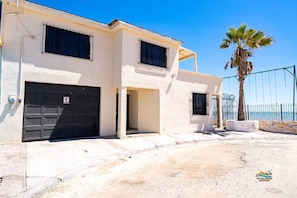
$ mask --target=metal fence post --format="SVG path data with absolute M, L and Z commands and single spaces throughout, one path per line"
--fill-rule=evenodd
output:
M 283 117 L 282 104 L 280 104 L 281 117 L 281 121 L 283 121 Z
M 249 120 L 249 105 L 245 105 L 247 106 L 247 120 Z
M 296 79 L 296 69 L 294 64 L 293 73 L 293 121 L 295 121 L 295 90 L 297 82 Z

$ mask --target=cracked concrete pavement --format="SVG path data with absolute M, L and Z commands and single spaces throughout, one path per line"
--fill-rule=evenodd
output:
M 210 192 L 199 191 L 203 196 L 236 197 L 231 195 L 239 195 L 229 186 L 235 186 L 239 184 L 244 186 L 247 178 L 254 178 L 255 170 L 261 168 L 266 169 L 273 168 L 273 174 L 284 176 L 278 178 L 280 182 L 289 175 L 285 175 L 293 172 L 289 170 L 281 172 L 281 165 L 276 163 L 275 154 L 288 157 L 277 158 L 282 164 L 287 165 L 284 160 L 294 164 L 297 161 L 292 161 L 293 154 L 288 155 L 289 147 L 281 147 L 279 143 L 289 144 L 285 141 L 290 141 L 296 144 L 297 136 L 292 135 L 263 132 L 244 133 L 232 132 L 198 133 L 191 133 L 161 136 L 157 135 L 142 135 L 131 138 L 121 139 L 87 139 L 51 142 L 47 141 L 36 142 L 8 145 L 0 145 L 0 197 L 39 197 L 42 195 L 49 197 L 52 195 L 58 196 L 59 189 L 55 191 L 55 187 L 68 184 L 71 186 L 71 182 L 83 176 L 88 179 L 90 174 L 95 172 L 97 177 L 99 171 L 100 181 L 104 181 L 97 185 L 106 184 L 110 184 L 108 179 L 104 180 L 111 171 L 117 177 L 116 173 L 120 174 L 123 170 L 119 172 L 114 171 L 114 168 L 119 169 L 126 166 L 127 171 L 130 166 L 137 174 L 137 164 L 143 164 L 136 161 L 133 167 L 130 163 L 138 156 L 143 158 L 150 153 L 159 152 L 163 149 L 167 149 L 169 153 L 175 153 L 182 150 L 173 151 L 186 143 L 194 143 L 185 145 L 198 146 L 216 144 L 221 145 L 218 147 L 213 147 L 213 152 L 206 152 L 209 153 L 218 154 L 216 160 L 225 155 L 221 152 L 228 153 L 233 153 L 235 157 L 229 159 L 235 163 L 219 162 L 216 166 L 224 164 L 234 164 L 239 166 L 244 162 L 246 155 L 242 155 L 247 148 L 247 154 L 252 161 L 259 162 L 259 164 L 247 164 L 245 169 L 239 169 L 233 166 L 225 168 L 229 171 L 223 171 L 223 168 L 215 169 L 215 183 L 213 183 L 213 177 L 196 180 L 199 184 L 207 184 L 205 189 L 221 189 L 218 191 L 211 190 L 218 194 L 206 194 Z M 278 196 L 297 194 L 294 190 L 285 191 L 283 185 L 286 181 L 279 184 L 282 188 L 272 185 L 270 186 L 266 184 L 265 193 Z M 171 173 L 169 178 L 179 178 L 186 174 L 177 171 L 181 166 L 176 165 Z M 149 179 L 137 180 L 127 180 L 126 183 L 137 184 L 142 185 L 151 183 Z M 257 142 L 266 143 L 259 149 L 253 149 Z M 222 147 L 225 142 L 232 142 L 232 148 Z M 214 159 L 203 165 L 197 164 L 200 168 L 204 166 L 210 166 Z M 126 182 L 118 179 L 119 187 L 114 189 L 122 189 L 121 185 Z M 265 163 L 265 159 L 275 162 L 270 166 Z M 86 189 L 86 191 L 91 194 L 97 192 L 90 188 Z M 200 163 L 202 158 L 208 157 L 199 152 L 201 154 L 198 161 Z M 231 176 L 237 179 L 229 180 L 227 178 L 229 174 L 235 174 Z M 182 156 L 190 156 L 185 153 L 191 153 L 188 149 Z M 163 182 L 158 186 L 167 185 L 164 178 Z M 179 161 L 184 161 L 186 165 L 190 160 L 176 160 Z M 191 190 L 197 193 L 197 186 Z M 149 165 L 142 167 L 151 170 Z M 235 172 L 239 170 L 244 170 L 248 172 Z M 196 153 L 203 148 L 195 149 Z M 99 178 L 94 178 L 89 181 L 95 181 Z M 48 189 L 52 190 L 53 195 L 49 193 Z M 108 174 L 102 174 L 104 169 Z M 149 175 L 159 175 L 154 172 Z M 72 193 L 79 193 L 72 189 Z M 268 151 L 261 149 L 267 147 Z M 218 174 L 221 170 L 224 174 Z M 290 178 L 286 180 L 290 183 Z M 81 182 L 76 184 L 81 186 Z M 68 189 L 64 185 L 63 189 Z M 185 191 L 180 190 L 180 194 Z M 156 190 L 152 192 L 159 193 Z M 169 193 L 164 191 L 163 194 Z M 161 171 L 161 169 L 154 169 Z

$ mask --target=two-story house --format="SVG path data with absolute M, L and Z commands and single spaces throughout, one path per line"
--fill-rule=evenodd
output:
M 212 109 L 213 105 L 212 98 L 216 97 L 220 105 L 221 85 L 221 78 L 199 73 L 194 63 L 195 72 L 179 70 L 179 62 L 191 58 L 196 59 L 196 53 L 183 47 L 182 42 L 162 35 L 115 19 L 109 24 L 104 24 L 23 0 L 2 0 L 1 9 L 0 93 L 0 142 L 15 142 L 54 139 L 77 138 L 95 136 L 108 136 L 117 135 L 120 139 L 131 133 L 154 133 L 163 134 L 193 132 L 213 129 Z

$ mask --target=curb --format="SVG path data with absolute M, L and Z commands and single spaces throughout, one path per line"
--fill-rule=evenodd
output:
M 121 158 L 126 158 L 131 156 L 131 154 L 137 154 L 156 149 L 172 146 L 187 144 L 211 143 L 219 143 L 223 141 L 232 141 L 255 140 L 272 140 L 281 139 L 278 137 L 269 137 L 271 138 L 263 137 L 233 137 L 220 137 L 201 139 L 199 140 L 191 138 L 177 137 L 179 135 L 170 135 L 169 138 L 175 140 L 171 142 L 163 144 L 156 142 L 149 138 L 144 140 L 148 142 L 153 146 L 140 150 L 127 150 L 123 151 L 123 150 L 104 158 L 102 163 L 102 159 L 96 160 L 91 164 L 82 165 L 74 170 L 69 171 L 54 179 L 49 179 L 45 182 L 39 185 L 35 186 L 31 188 L 25 192 L 19 194 L 17 197 L 22 197 L 29 198 L 40 197 L 47 190 L 59 184 L 64 181 L 75 177 L 76 176 L 86 174 L 101 168 L 106 165 L 115 161 Z M 297 136 L 291 139 L 293 140 L 297 140 Z M 277 134 L 283 134 L 282 132 Z M 289 135 L 291 134 L 286 134 Z

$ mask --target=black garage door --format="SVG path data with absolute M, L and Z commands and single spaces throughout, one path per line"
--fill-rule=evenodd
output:
M 25 87 L 24 115 L 23 120 L 23 141 L 44 140 L 75 138 L 94 136 L 99 136 L 99 118 L 100 88 L 93 87 L 47 84 L 26 82 Z

